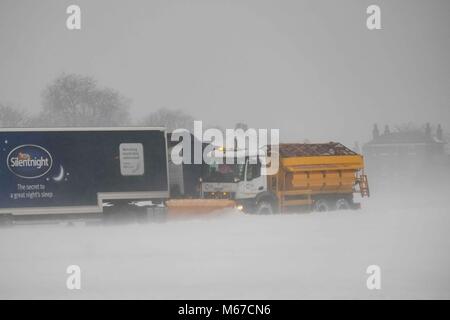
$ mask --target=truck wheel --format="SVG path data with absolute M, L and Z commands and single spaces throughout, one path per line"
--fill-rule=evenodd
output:
M 330 211 L 330 207 L 328 203 L 324 200 L 322 199 L 320 199 L 316 201 L 314 205 L 314 211 L 321 212 Z
M 271 203 L 267 201 L 261 201 L 258 205 L 257 210 L 257 214 L 264 215 L 273 214 L 274 212 L 274 211 L 273 207 Z
M 347 199 L 343 198 L 336 200 L 336 210 L 349 210 L 350 208 L 350 204 Z

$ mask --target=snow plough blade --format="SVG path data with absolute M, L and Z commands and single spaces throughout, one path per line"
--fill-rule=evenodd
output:
M 216 213 L 222 211 L 226 209 L 232 209 L 236 207 L 235 201 L 226 199 L 172 199 L 166 202 L 167 210 L 168 217 L 171 218 L 207 215 L 212 213 Z

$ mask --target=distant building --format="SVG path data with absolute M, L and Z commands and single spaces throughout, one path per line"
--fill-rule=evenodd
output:
M 366 162 L 366 166 L 371 175 L 376 177 L 397 176 L 417 176 L 417 174 L 431 168 L 435 165 L 446 165 L 449 159 L 445 152 L 445 147 L 446 143 L 443 138 L 443 133 L 440 124 L 433 134 L 430 124 L 427 124 L 424 130 L 415 129 L 396 131 L 390 130 L 388 126 L 384 126 L 384 133 L 380 134 L 378 126 L 374 124 L 372 140 L 367 143 L 363 146 L 363 152 Z

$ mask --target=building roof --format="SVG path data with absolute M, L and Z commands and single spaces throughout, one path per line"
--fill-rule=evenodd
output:
M 372 145 L 381 144 L 425 144 L 444 143 L 438 140 L 422 131 L 417 130 L 415 131 L 408 131 L 394 132 L 383 134 L 375 138 L 366 144 Z

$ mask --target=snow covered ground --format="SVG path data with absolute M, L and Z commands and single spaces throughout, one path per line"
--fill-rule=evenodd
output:
M 232 299 L 373 298 L 377 299 L 396 298 L 450 298 L 450 214 L 447 204 L 448 192 L 435 193 L 429 190 L 426 197 L 421 191 L 412 195 L 406 191 L 402 197 L 391 193 L 379 194 L 363 202 L 364 208 L 359 211 L 263 216 L 255 216 L 232 212 L 211 218 L 140 225 L 102 226 L 18 226 L 0 230 L 0 298 L 67 298 L 71 299 L 86 298 L 211 299 L 221 298 Z M 366 268 L 373 263 L 381 267 L 381 290 L 368 290 L 366 286 Z M 81 290 L 67 290 L 66 285 L 66 267 L 78 264 L 81 268 Z

